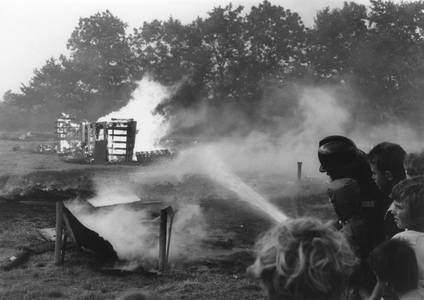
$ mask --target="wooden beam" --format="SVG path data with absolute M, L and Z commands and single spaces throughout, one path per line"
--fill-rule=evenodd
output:
M 55 264 L 60 266 L 61 262 L 61 252 L 62 244 L 63 224 L 63 202 L 59 201 L 56 204 L 56 230 L 55 251 Z

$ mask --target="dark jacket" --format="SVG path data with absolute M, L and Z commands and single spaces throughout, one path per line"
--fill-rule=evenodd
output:
M 378 244 L 382 242 L 383 238 L 381 222 L 376 222 L 372 214 L 367 214 L 363 209 L 361 203 L 362 203 L 361 190 L 359 184 L 356 180 L 350 178 L 336 179 L 331 183 L 328 190 L 328 194 L 334 210 L 343 226 L 341 230 L 348 240 L 356 256 L 360 261 L 360 266 L 358 270 L 352 274 L 350 284 L 352 286 L 361 286 L 367 289 L 371 292 L 375 285 L 376 280 L 372 271 L 368 266 L 367 261 L 369 254 Z
M 328 194 L 334 210 L 343 226 L 341 230 L 346 236 L 354 249 L 357 256 L 362 260 L 366 260 L 370 251 L 377 245 L 382 242 L 383 238 L 380 226 L 377 226 L 375 220 L 371 218 L 368 214 L 363 212 L 362 203 L 361 190 L 359 184 L 356 180 L 349 178 L 345 178 L 341 179 L 335 180 L 329 185 Z

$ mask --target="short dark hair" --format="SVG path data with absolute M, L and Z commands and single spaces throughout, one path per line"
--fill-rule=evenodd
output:
M 424 176 L 416 176 L 401 181 L 393 187 L 391 194 L 391 198 L 395 201 L 399 202 L 404 204 L 406 209 L 410 216 L 412 221 L 416 222 L 419 221 L 424 221 Z
M 406 155 L 405 151 L 400 145 L 388 142 L 382 142 L 374 147 L 367 155 L 367 159 L 370 164 L 374 164 L 380 172 L 384 172 L 389 171 L 393 174 L 395 181 L 399 181 L 406 178 L 405 173 L 403 162 Z
M 399 293 L 403 293 L 413 289 L 416 289 L 418 285 L 418 265 L 415 252 L 408 240 L 400 238 L 393 238 L 386 241 L 379 245 L 371 251 L 368 260 L 370 267 L 381 280 L 385 281 L 391 285 L 395 292 Z
M 407 175 L 412 176 L 410 177 L 415 176 L 424 175 L 424 149 L 418 152 L 414 152 L 406 154 L 404 161 L 404 168 L 406 171 Z

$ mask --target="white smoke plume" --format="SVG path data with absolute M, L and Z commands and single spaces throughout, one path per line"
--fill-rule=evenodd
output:
M 157 258 L 158 252 L 158 242 L 156 236 L 159 230 L 155 230 L 157 224 L 152 222 L 152 218 L 148 216 L 146 212 L 141 210 L 137 211 L 131 210 L 123 206 L 117 206 L 112 209 L 104 209 L 88 210 L 87 205 L 79 201 L 69 201 L 65 205 L 77 219 L 86 227 L 94 231 L 106 240 L 110 242 L 118 256 L 122 260 L 145 259 Z
M 144 208 L 134 209 L 135 206 L 128 207 L 124 205 L 118 205 L 111 207 L 102 207 L 96 208 L 88 207 L 88 204 L 78 200 L 66 202 L 66 206 L 77 219 L 87 228 L 98 233 L 103 238 L 109 242 L 117 253 L 119 260 L 146 262 L 147 261 L 153 262 L 158 261 L 159 251 L 159 233 L 160 221 L 158 217 L 154 218 L 149 214 L 153 211 L 159 211 L 159 208 L 153 209 L 148 207 Z M 204 218 L 198 205 L 188 205 L 176 211 L 172 221 L 168 217 L 168 234 L 171 238 L 169 250 L 171 259 L 178 259 L 186 256 L 188 252 L 194 252 L 199 251 L 199 243 L 204 240 L 207 236 L 204 224 Z
M 187 258 L 187 256 L 193 257 L 194 255 L 198 255 L 202 252 L 200 244 L 208 238 L 207 230 L 203 215 L 199 206 L 193 204 L 191 205 L 184 206 L 175 213 L 175 215 L 172 226 L 169 259 L 178 259 L 182 257 Z
M 213 147 L 220 157 L 236 172 L 253 172 L 264 178 L 268 174 L 278 174 L 288 176 L 288 180 L 295 179 L 298 166 L 297 162 L 302 162 L 302 175 L 310 177 L 319 177 L 317 151 L 319 140 L 328 135 L 344 135 L 354 140 L 360 148 L 366 152 L 373 146 L 383 141 L 398 143 L 407 150 L 413 151 L 424 147 L 418 134 L 405 125 L 400 124 L 384 125 L 378 127 L 360 123 L 354 119 L 352 111 L 356 104 L 348 104 L 344 99 L 339 99 L 338 87 L 324 87 L 298 86 L 292 89 L 291 96 L 285 91 L 274 87 L 271 93 L 262 101 L 264 113 L 273 112 L 272 119 L 274 126 L 264 129 L 260 126 L 253 126 L 235 110 L 222 111 L 218 115 L 205 103 L 193 108 L 182 110 L 170 120 L 166 120 L 161 115 L 152 113 L 157 105 L 168 99 L 177 88 L 163 86 L 146 77 L 141 80 L 128 105 L 120 110 L 100 119 L 102 121 L 114 118 L 131 118 L 137 121 L 137 132 L 135 151 L 142 151 L 160 148 L 159 142 L 172 126 L 174 131 L 178 133 L 178 129 L 199 128 L 195 137 L 187 136 L 184 140 L 188 146 L 203 144 Z M 237 123 L 236 129 L 226 136 L 221 132 Z M 212 112 L 215 118 L 211 124 L 203 123 Z M 218 137 L 212 141 L 207 138 L 218 132 Z
M 210 141 L 200 138 L 192 141 L 195 146 L 182 151 L 174 161 L 135 171 L 131 174 L 132 180 L 141 183 L 163 182 L 168 180 L 176 183 L 183 182 L 188 175 L 199 174 L 209 177 L 226 189 L 238 194 L 240 200 L 250 202 L 253 208 L 277 220 L 285 217 L 284 213 L 276 210 L 275 217 L 267 210 L 268 200 L 241 179 L 256 177 L 264 182 L 271 181 L 279 183 L 286 189 L 286 182 L 295 182 L 297 178 L 298 162 L 302 162 L 302 176 L 325 181 L 328 176 L 320 173 L 317 152 L 319 140 L 329 135 L 344 135 L 354 140 L 358 147 L 367 152 L 375 145 L 384 141 L 399 143 L 407 151 L 422 149 L 423 145 L 417 133 L 405 126 L 398 124 L 371 127 L 356 121 L 352 109 L 353 105 L 348 106 L 344 100 L 338 98 L 337 88 L 297 87 L 295 97 L 291 101 L 290 114 L 284 113 L 288 108 L 284 106 L 270 106 L 283 111 L 273 115 L 273 126 L 266 129 L 252 126 L 239 114 L 232 111 L 223 112 L 215 121 L 218 126 L 206 126 L 202 123 L 210 108 L 206 105 L 201 105 L 196 109 L 182 110 L 171 125 L 186 128 L 199 126 L 204 128 L 207 137 L 216 129 L 221 132 L 227 122 L 238 123 L 240 128 L 229 135 Z M 157 256 L 157 245 L 152 244 L 148 247 L 137 242 L 150 237 L 155 232 L 148 232 L 150 227 L 137 228 L 145 223 L 143 212 L 132 212 L 121 209 L 105 217 L 108 221 L 85 221 L 92 226 L 99 226 L 103 236 L 108 239 L 111 232 L 127 232 L 129 237 L 110 237 L 111 241 L 121 257 L 133 257 L 140 254 Z M 171 205 L 178 210 L 175 215 L 171 246 L 171 256 L 175 257 L 182 253 L 187 253 L 188 248 L 197 249 L 198 242 L 207 238 L 207 228 L 195 198 L 187 199 L 177 199 Z M 119 118 L 132 118 L 138 121 L 142 110 L 148 114 L 138 125 L 139 130 L 138 139 L 143 132 L 159 137 L 153 133 L 166 131 L 170 125 L 165 119 L 156 120 L 152 112 L 154 107 L 167 98 L 170 90 L 144 78 L 134 96 L 133 103 L 123 110 L 126 114 L 115 116 Z M 124 179 L 107 182 L 108 190 L 123 188 Z M 272 96 L 274 100 L 283 102 L 286 96 L 276 88 Z M 154 97 L 151 106 L 139 106 L 138 102 L 146 101 L 146 97 Z M 279 193 L 289 193 L 282 188 Z M 134 191 L 132 196 L 142 196 Z M 99 191 L 104 185 L 98 185 Z M 264 98 L 264 105 L 269 105 Z M 142 126 L 146 121 L 151 123 Z
M 213 148 L 215 153 L 221 158 L 230 169 L 240 173 L 253 173 L 264 179 L 268 175 L 284 175 L 289 180 L 295 180 L 298 168 L 298 162 L 302 162 L 304 176 L 319 176 L 318 170 L 317 151 L 319 140 L 329 134 L 344 134 L 344 129 L 350 118 L 349 112 L 342 108 L 330 89 L 306 88 L 299 91 L 300 95 L 295 114 L 298 119 L 294 121 L 284 117 L 274 119 L 275 127 L 270 129 L 254 128 L 246 134 L 246 130 L 242 128 L 248 124 L 247 120 L 242 119 L 239 114 L 233 112 L 223 113 L 220 119 L 216 119 L 216 123 L 223 127 L 226 122 L 233 122 L 237 118 L 241 134 L 233 133 L 210 142 L 200 139 L 199 144 L 207 145 L 209 149 Z M 197 111 L 185 111 L 181 113 L 186 119 L 202 121 L 197 118 Z M 207 115 L 207 106 L 201 106 L 200 115 Z M 183 122 L 182 126 L 188 125 Z M 195 114 L 191 118 L 190 114 Z
M 355 103 L 349 103 L 344 99 L 340 99 L 341 92 L 337 93 L 338 87 L 316 87 L 307 86 L 295 88 L 296 93 L 292 97 L 289 107 L 277 103 L 287 101 L 287 93 L 274 89 L 270 105 L 265 98 L 262 104 L 269 110 L 273 110 L 272 119 L 274 126 L 265 128 L 251 125 L 236 112 L 223 112 L 215 121 L 219 131 L 228 123 L 238 122 L 241 134 L 233 133 L 210 142 L 199 139 L 199 143 L 203 143 L 214 148 L 216 152 L 229 168 L 236 172 L 254 173 L 263 178 L 267 175 L 282 176 L 288 180 L 295 180 L 298 167 L 298 162 L 302 162 L 302 176 L 326 178 L 325 174 L 318 173 L 319 163 L 317 155 L 319 141 L 323 138 L 330 135 L 343 135 L 350 138 L 363 150 L 367 152 L 374 146 L 380 142 L 387 141 L 400 144 L 407 152 L 422 149 L 424 145 L 420 134 L 414 131 L 405 124 L 386 124 L 379 126 L 361 123 L 354 118 Z M 192 126 L 195 120 L 200 121 L 198 125 L 202 127 L 202 120 L 198 118 L 197 111 L 190 110 L 181 112 L 182 119 L 189 119 Z M 201 106 L 200 115 L 208 115 L 208 106 Z M 209 135 L 213 125 L 206 129 L 205 135 Z M 186 126 L 187 122 L 181 121 L 182 127 Z M 277 115 L 280 109 L 282 114 Z

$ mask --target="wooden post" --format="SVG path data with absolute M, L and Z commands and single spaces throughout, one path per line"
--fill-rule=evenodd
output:
M 170 247 L 171 236 L 172 230 L 172 226 L 173 222 L 174 212 L 171 206 L 169 206 L 165 208 L 167 212 L 167 235 L 166 254 L 166 262 L 165 266 L 168 267 L 168 263 Z
M 85 138 L 86 136 L 86 124 L 87 123 L 84 122 L 80 123 L 81 133 L 81 143 L 84 145 L 86 142 Z M 85 154 L 84 151 L 85 146 L 82 150 L 83 150 L 83 154 Z
M 166 245 L 167 225 L 167 210 L 163 208 L 160 212 L 160 224 L 159 245 L 159 266 L 158 268 L 160 272 L 161 272 L 165 271 L 166 267 Z
M 76 238 L 72 228 L 70 224 L 69 218 L 66 212 L 67 211 L 64 211 L 63 216 L 63 220 L 67 230 L 70 235 L 71 238 L 73 242 L 77 248 L 78 252 L 79 251 L 81 250 L 81 246 Z
M 92 133 L 94 136 L 93 129 L 91 127 L 91 123 L 86 123 L 87 131 L 87 146 L 88 144 L 87 151 L 88 153 L 86 154 L 90 154 L 92 151 L 92 142 L 91 137 Z
M 67 239 L 67 235 L 65 234 L 64 233 L 63 244 L 61 248 L 62 249 L 60 263 L 62 265 L 64 263 L 66 250 Z
M 55 248 L 55 264 L 60 266 L 61 262 L 61 252 L 62 244 L 63 214 L 63 202 L 59 201 L 56 204 L 56 227 Z
M 298 166 L 298 178 L 299 182 L 301 180 L 302 166 L 302 162 L 297 162 Z

